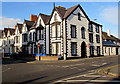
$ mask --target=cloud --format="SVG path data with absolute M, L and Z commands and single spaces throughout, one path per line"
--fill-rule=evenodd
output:
M 104 8 L 100 15 L 102 17 L 100 18 L 112 24 L 118 24 L 118 7 L 116 6 L 112 7 L 108 7 Z
M 21 20 L 19 19 L 12 18 L 0 17 L 0 29 L 4 29 L 2 28 L 10 26 L 8 27 L 14 27 L 15 24 L 16 26 L 16 23 L 21 23 Z

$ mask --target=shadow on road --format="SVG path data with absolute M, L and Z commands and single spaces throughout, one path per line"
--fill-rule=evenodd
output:
M 13 64 L 20 63 L 24 63 L 32 61 L 35 61 L 33 60 L 29 60 L 19 59 L 7 58 L 2 58 L 2 64 Z

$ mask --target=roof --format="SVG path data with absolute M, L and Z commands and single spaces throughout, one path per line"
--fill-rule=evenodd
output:
M 15 31 L 15 29 L 10 29 L 10 35 L 14 35 Z
M 61 6 L 57 6 L 59 7 L 55 7 L 56 10 L 59 14 L 61 18 L 63 18 L 67 10 L 65 10 L 67 9 Z
M 111 38 L 115 39 L 115 40 L 120 42 L 120 39 L 112 35 L 111 34 Z
M 20 33 L 22 33 L 22 28 L 23 24 L 21 24 L 17 23 L 18 28 Z
M 9 28 L 4 28 L 4 33 L 7 38 L 7 33 Z
M 97 23 L 93 21 L 90 21 L 90 23 L 91 23 L 102 26 L 102 25 Z
M 4 37 L 3 36 L 3 30 L 0 30 L 0 38 Z
M 79 3 L 78 5 L 76 5 L 72 7 L 67 9 L 64 15 L 64 18 L 66 18 L 73 12 L 74 12 L 75 9 L 79 7 L 88 20 L 90 21 L 90 20 L 87 15 L 83 9 L 80 5 Z
M 24 22 L 26 25 L 28 30 L 32 27 L 35 22 L 35 21 L 24 20 Z
M 106 41 L 101 42 L 103 43 L 103 46 L 114 47 L 118 47 L 119 45 L 112 43 L 114 42 Z
M 41 17 L 46 25 L 47 23 L 48 25 L 49 18 L 50 20 L 50 15 L 47 15 L 40 13 Z
M 107 40 L 118 41 L 120 42 L 120 39 L 112 35 L 108 36 L 107 32 L 102 32 L 102 36 L 103 40 Z

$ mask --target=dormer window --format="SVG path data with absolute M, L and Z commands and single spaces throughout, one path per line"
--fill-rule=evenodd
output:
M 57 19 L 57 14 L 55 14 L 54 17 L 54 21 L 58 20 Z
M 78 20 L 82 21 L 81 20 L 81 15 L 82 14 L 78 13 Z

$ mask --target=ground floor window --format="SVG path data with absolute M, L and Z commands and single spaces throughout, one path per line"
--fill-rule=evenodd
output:
M 52 54 L 60 55 L 61 53 L 61 43 L 52 43 Z
M 94 56 L 94 46 L 90 46 L 90 56 Z
M 77 54 L 77 42 L 71 42 L 71 52 L 72 56 L 76 56 Z
M 97 46 L 97 54 L 99 57 L 100 53 L 100 46 Z

